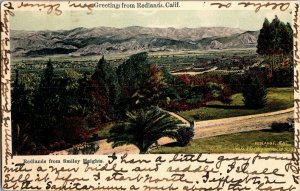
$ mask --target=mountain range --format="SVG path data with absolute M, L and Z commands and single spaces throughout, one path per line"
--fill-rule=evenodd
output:
M 45 55 L 68 54 L 72 56 L 92 55 L 121 53 L 134 53 L 144 51 L 172 51 L 195 50 L 223 49 L 234 48 L 242 48 L 255 47 L 257 42 L 259 31 L 245 31 L 237 28 L 217 27 L 185 28 L 157 28 L 133 26 L 122 28 L 105 27 L 87 28 L 76 28 L 71 30 L 43 31 L 23 31 L 13 30 L 11 33 L 11 48 L 13 56 L 40 56 Z

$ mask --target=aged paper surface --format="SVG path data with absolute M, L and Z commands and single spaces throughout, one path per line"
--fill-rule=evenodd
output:
M 1 189 L 6 190 L 183 190 L 189 191 L 216 190 L 299 190 L 299 2 L 293 1 L 227 1 L 83 1 L 6 1 L 1 3 L 1 172 Z

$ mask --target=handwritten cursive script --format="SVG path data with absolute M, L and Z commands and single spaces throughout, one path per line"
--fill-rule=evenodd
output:
M 60 8 L 60 3 L 53 4 L 51 3 L 48 4 L 44 3 L 33 3 L 21 2 L 21 4 L 17 7 L 20 8 L 25 7 L 23 8 L 29 7 L 34 8 L 38 8 L 39 12 L 40 11 L 44 9 L 47 10 L 47 14 L 51 14 L 53 11 L 55 14 L 56 15 L 60 15 L 62 14 L 62 10 Z

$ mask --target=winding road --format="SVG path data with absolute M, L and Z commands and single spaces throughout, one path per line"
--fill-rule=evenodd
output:
M 288 119 L 293 117 L 293 108 L 288 109 L 274 112 L 244 116 L 228 118 L 219 119 L 215 120 L 208 120 L 194 123 L 195 135 L 193 139 L 197 139 L 207 137 L 211 137 L 220 135 L 236 133 L 256 130 L 269 129 L 271 124 L 275 122 L 287 122 Z M 106 140 L 100 140 L 99 143 L 100 149 L 94 154 L 110 154 L 114 152 L 119 154 L 123 153 L 138 154 L 139 150 L 135 146 L 131 145 L 127 145 L 115 148 L 111 148 L 111 143 L 107 143 Z M 174 142 L 174 140 L 167 138 L 161 138 L 158 143 L 162 145 L 169 143 Z M 185 124 L 189 122 L 179 116 L 181 121 Z M 167 112 L 170 113 L 172 116 L 172 112 Z

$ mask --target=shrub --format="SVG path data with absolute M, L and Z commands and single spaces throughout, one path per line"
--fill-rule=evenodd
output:
M 191 116 L 196 120 L 201 120 L 202 118 L 202 114 L 198 113 Z
M 252 108 L 256 109 L 257 108 L 261 108 L 265 106 L 266 102 L 267 89 L 265 87 L 261 80 L 257 77 L 253 77 L 250 75 L 249 75 L 244 79 L 243 91 L 244 103 L 247 108 Z
M 170 111 L 184 111 L 198 108 L 204 105 L 204 101 L 201 101 L 195 104 L 188 103 L 188 101 L 186 100 L 182 100 L 177 102 L 173 102 L 163 105 L 162 108 L 163 108 Z
M 201 96 L 197 96 L 199 97 L 196 97 L 189 99 L 186 100 L 188 104 L 193 105 L 197 104 L 202 101 L 202 97 Z
M 54 133 L 55 138 L 59 141 L 63 139 L 66 143 L 75 144 L 85 141 L 88 137 L 88 131 L 84 126 L 84 122 L 83 118 L 75 116 L 71 116 L 73 117 L 65 117 L 64 119 L 64 123 L 61 128 L 56 129 Z M 56 144 L 52 146 L 56 147 L 54 146 L 59 144 Z
M 221 94 L 218 98 L 218 100 L 225 104 L 229 104 L 233 101 L 231 97 L 232 93 L 230 89 L 231 88 L 229 88 L 226 86 L 224 86 L 224 87 Z
M 243 79 L 243 75 L 239 74 L 234 74 L 236 73 L 231 74 L 231 73 L 225 76 L 224 77 L 224 83 L 229 87 L 233 94 L 234 93 L 238 93 L 242 92 L 243 83 L 242 85 Z
M 271 83 L 270 85 L 272 86 L 279 87 L 288 87 L 293 85 L 293 69 L 292 67 L 290 68 L 278 68 L 274 71 Z
M 74 155 L 81 154 L 94 154 L 99 148 L 98 144 L 96 143 L 84 143 L 86 142 L 79 144 L 78 145 L 74 145 L 71 149 L 68 150 L 68 154 Z
M 189 143 L 192 139 L 194 135 L 194 128 L 190 126 L 188 127 L 180 127 L 177 131 L 178 134 L 177 141 L 180 146 L 185 146 L 189 144 Z
M 210 82 L 209 81 L 208 85 L 207 85 L 213 97 L 216 98 L 220 96 L 224 87 L 222 86 L 224 85 L 216 83 Z
M 275 122 L 273 123 L 272 123 L 271 127 L 272 131 L 276 132 L 289 131 L 293 130 L 293 124 L 287 122 L 283 123 L 279 123 Z

